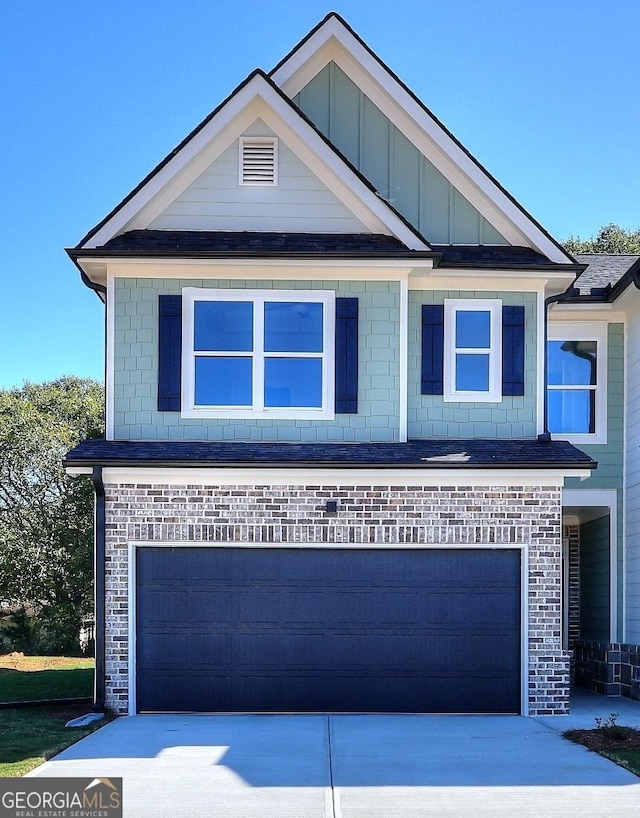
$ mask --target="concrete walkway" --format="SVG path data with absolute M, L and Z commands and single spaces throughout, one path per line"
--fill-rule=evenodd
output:
M 573 716 L 535 719 L 505 716 L 273 716 L 147 715 L 118 719 L 34 771 L 31 776 L 83 776 L 124 778 L 124 818 L 395 818 L 424 818 L 428 816 L 587 816 L 636 815 L 640 809 L 640 779 L 601 757 L 563 739 L 559 732 L 574 726 L 593 726 L 595 714 L 605 718 L 612 712 L 620 713 L 618 723 L 640 725 L 640 705 L 623 700 L 584 696 L 575 702 Z

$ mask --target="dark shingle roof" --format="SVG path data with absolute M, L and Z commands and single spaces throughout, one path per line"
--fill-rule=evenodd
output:
M 560 265 L 551 261 L 545 256 L 528 247 L 523 247 L 506 245 L 502 246 L 464 245 L 440 245 L 432 244 L 433 249 L 443 253 L 439 267 L 485 267 L 489 268 L 534 267 L 550 267 L 555 268 L 574 265 Z
M 131 230 L 113 238 L 103 245 L 94 249 L 68 251 L 74 256 L 186 256 L 191 255 L 216 257 L 233 256 L 313 256 L 322 255 L 366 257 L 433 258 L 437 267 L 521 268 L 572 268 L 576 265 L 563 265 L 552 262 L 545 256 L 528 247 L 457 245 L 433 245 L 432 251 L 412 251 L 396 237 L 379 234 L 291 233 L 248 231 L 236 232 L 226 231 L 160 230 Z
M 430 252 L 409 250 L 397 237 L 374 234 L 293 233 L 248 231 L 244 232 L 175 230 L 133 230 L 115 237 L 102 246 L 90 252 L 97 254 L 140 255 L 184 255 L 189 253 L 219 255 L 260 254 L 326 254 L 391 256 L 430 257 L 434 255 Z M 79 255 L 86 255 L 88 251 L 84 250 Z
M 109 441 L 99 439 L 84 441 L 68 453 L 65 462 L 67 466 L 92 465 L 145 465 L 241 467 L 266 468 L 274 466 L 356 468 L 368 467 L 437 469 L 442 468 L 595 468 L 596 464 L 591 458 L 567 442 L 561 441 L 471 439 L 467 440 L 434 439 L 397 443 L 353 443 L 349 444 L 303 443 L 176 442 Z
M 626 254 L 576 254 L 575 258 L 579 263 L 588 265 L 587 269 L 576 280 L 575 285 L 580 291 L 581 295 L 589 295 L 592 288 L 603 288 L 610 284 L 613 288 L 627 272 L 640 261 L 640 255 Z

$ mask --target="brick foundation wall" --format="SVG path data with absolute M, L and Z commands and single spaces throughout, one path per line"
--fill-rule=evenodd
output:
M 526 546 L 528 557 L 528 694 L 530 715 L 559 714 L 568 712 L 569 658 L 561 647 L 561 490 L 556 487 L 493 487 L 362 485 L 333 484 L 293 485 L 213 485 L 107 484 L 106 489 L 106 682 L 107 706 L 119 714 L 128 711 L 128 546 L 130 542 L 249 542 L 334 544 L 343 543 L 402 545 L 409 544 Z M 328 515 L 324 507 L 328 499 L 338 500 L 338 513 Z
M 568 571 L 568 646 L 571 651 L 580 635 L 580 529 L 578 525 L 572 524 L 563 526 L 563 536 L 568 544 L 568 558 L 569 562 Z
M 576 685 L 604 695 L 621 696 L 640 701 L 640 645 L 582 640 L 575 644 L 575 681 Z

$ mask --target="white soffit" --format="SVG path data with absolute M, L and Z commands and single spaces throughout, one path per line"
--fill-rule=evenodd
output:
M 209 121 L 192 135 L 187 143 L 156 170 L 138 190 L 120 205 L 106 221 L 80 247 L 97 248 L 115 236 L 129 230 L 146 228 L 156 218 L 236 140 L 260 117 L 266 124 L 327 187 L 371 232 L 395 236 L 410 249 L 430 251 L 429 245 L 411 228 L 350 169 L 341 158 L 309 124 L 286 102 L 263 74 L 256 73 L 234 93 Z
M 157 466 L 142 467 L 112 466 L 102 468 L 104 484 L 136 483 L 174 485 L 196 484 L 203 485 L 245 485 L 298 486 L 315 485 L 321 482 L 357 486 L 368 482 L 386 486 L 455 486 L 459 487 L 482 486 L 563 486 L 565 477 L 587 478 L 592 473 L 587 469 L 463 469 L 384 469 L 360 468 L 356 469 L 326 468 L 218 468 L 213 464 L 207 468 L 191 467 L 177 468 Z M 69 475 L 91 474 L 89 466 L 69 466 L 65 470 Z
M 443 127 L 351 32 L 337 16 L 331 16 L 282 63 L 271 73 L 271 78 L 292 99 L 330 62 L 334 61 L 365 94 L 434 165 L 463 196 L 514 246 L 528 246 L 537 250 L 556 263 L 573 263 L 572 259 L 501 188 L 467 153 Z

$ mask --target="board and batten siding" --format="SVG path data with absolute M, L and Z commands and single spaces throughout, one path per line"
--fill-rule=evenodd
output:
M 350 79 L 334 62 L 330 63 L 294 97 L 294 102 L 316 126 L 376 188 L 380 196 L 385 199 L 422 233 L 429 242 L 437 244 L 482 244 L 505 245 L 509 243 L 436 168 Z
M 398 440 L 399 388 L 399 312 L 400 288 L 397 282 L 285 281 L 116 278 L 114 290 L 114 438 L 129 440 L 205 440 L 341 442 L 393 442 Z M 179 412 L 157 412 L 158 356 L 158 298 L 160 294 L 179 295 L 184 287 L 253 289 L 334 290 L 337 297 L 357 297 L 359 306 L 359 350 L 358 414 L 337 414 L 334 420 L 213 419 L 182 418 Z
M 622 640 L 624 555 L 623 546 L 623 512 L 624 408 L 625 395 L 624 382 L 624 325 L 620 323 L 609 323 L 607 334 L 607 444 L 579 444 L 578 448 L 597 461 L 598 466 L 587 479 L 567 478 L 565 482 L 565 489 L 615 489 L 617 493 L 617 539 L 618 547 L 616 556 L 618 583 L 617 591 L 618 619 L 617 624 L 618 638 Z M 640 551 L 637 558 L 637 591 L 640 592 Z M 637 607 L 639 619 L 636 636 L 640 636 L 640 599 Z M 630 439 L 627 445 L 631 453 L 633 444 Z M 626 502 L 632 507 L 629 494 Z M 627 541 L 631 539 L 627 529 Z M 632 330 L 632 321 L 627 326 Z M 626 348 L 632 349 L 631 342 Z
M 609 517 L 605 516 L 580 525 L 580 587 L 581 591 L 580 628 L 581 639 L 603 641 L 609 641 L 610 633 L 610 560 L 609 537 Z
M 239 185 L 239 140 L 235 141 L 149 225 L 150 229 L 181 230 L 359 233 L 370 232 L 326 186 L 280 139 L 278 143 L 278 184 L 274 186 Z M 258 119 L 242 136 L 273 137 L 274 133 Z
M 451 437 L 456 438 L 532 438 L 536 436 L 537 407 L 536 403 L 537 375 L 536 355 L 537 351 L 537 294 L 524 292 L 424 291 L 411 290 L 409 294 L 409 362 L 408 385 L 408 426 L 409 438 Z M 525 394 L 521 397 L 503 396 L 499 403 L 446 402 L 442 395 L 421 395 L 420 373 L 421 369 L 421 310 L 423 304 L 443 304 L 445 299 L 500 299 L 504 306 L 525 306 Z
M 635 310 L 628 316 L 627 329 L 628 335 L 626 347 L 628 357 L 627 366 L 627 443 L 626 484 L 626 563 L 625 567 L 626 583 L 626 626 L 625 641 L 640 644 L 640 306 L 636 306 Z

